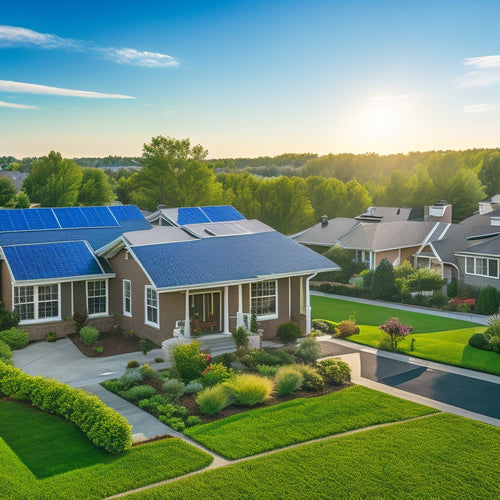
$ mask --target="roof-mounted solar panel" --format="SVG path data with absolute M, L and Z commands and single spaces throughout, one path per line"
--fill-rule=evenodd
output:
M 110 211 L 108 207 L 80 207 L 79 209 L 89 225 L 86 227 L 111 227 L 119 225 L 117 221 L 113 215 Z
M 109 209 L 118 222 L 128 221 L 133 220 L 140 220 L 144 218 L 144 217 L 140 211 L 136 206 L 131 205 L 129 206 L 110 206 Z
M 209 219 L 212 222 L 228 222 L 232 221 L 245 220 L 245 217 L 240 213 L 233 207 L 228 205 L 229 206 L 217 206 L 201 207 L 201 209 Z
M 47 208 L 43 209 L 42 208 L 38 209 L 23 209 L 22 211 L 27 222 L 30 230 L 53 229 L 59 229 L 60 227 L 58 222 L 52 210 Z
M 182 208 L 178 208 L 177 219 L 177 224 L 181 225 L 202 223 L 206 223 L 210 222 L 210 220 L 199 207 L 184 207 Z

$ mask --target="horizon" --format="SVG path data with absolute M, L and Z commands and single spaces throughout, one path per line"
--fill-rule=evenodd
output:
M 500 5 L 493 1 L 429 2 L 408 5 L 390 1 L 376 4 L 365 0 L 354 4 L 314 1 L 234 2 L 149 2 L 147 6 L 113 1 L 102 4 L 91 0 L 82 7 L 57 1 L 5 4 L 0 29 L 0 154 L 17 158 L 46 156 L 53 149 L 67 158 L 119 156 L 141 157 L 142 145 L 158 135 L 185 138 L 208 149 L 210 159 L 272 157 L 293 151 L 312 152 L 318 154 L 405 154 L 416 152 L 498 148 L 500 101 L 500 52 L 495 34 Z

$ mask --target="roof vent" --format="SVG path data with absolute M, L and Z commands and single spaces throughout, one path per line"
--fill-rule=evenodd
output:
M 321 225 L 324 226 L 328 225 L 328 217 L 327 215 L 323 215 L 321 218 Z
M 166 209 L 167 208 L 165 204 L 161 204 L 157 205 L 157 209 L 158 211 L 164 209 Z

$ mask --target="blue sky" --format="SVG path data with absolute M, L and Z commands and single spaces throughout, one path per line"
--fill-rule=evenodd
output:
M 180 138 L 189 137 L 209 150 L 209 157 L 276 155 L 287 152 L 343 153 L 390 153 L 435 149 L 458 149 L 499 146 L 500 118 L 500 45 L 497 26 L 500 13 L 499 2 L 381 1 L 230 1 L 84 2 L 20 2 L 3 2 L 0 23 L 0 155 L 29 156 L 45 155 L 53 148 L 65 156 L 140 155 L 143 143 L 160 134 Z

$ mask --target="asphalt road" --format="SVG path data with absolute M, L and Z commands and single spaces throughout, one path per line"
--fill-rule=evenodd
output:
M 467 377 L 387 358 L 373 354 L 359 351 L 358 349 L 342 346 L 328 342 L 322 342 L 323 356 L 347 354 L 359 352 L 361 357 L 361 376 L 377 382 L 438 401 L 491 417 L 500 419 L 500 385 L 494 383 Z

